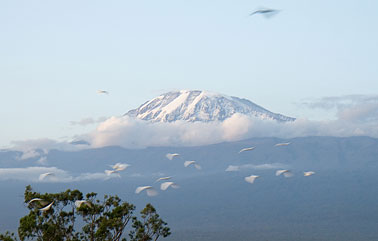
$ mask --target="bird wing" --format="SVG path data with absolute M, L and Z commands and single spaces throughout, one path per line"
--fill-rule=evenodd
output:
M 288 170 L 277 170 L 276 172 L 276 176 L 278 176 L 282 174 L 283 173 L 288 172 Z
M 106 175 L 109 176 L 117 171 L 113 170 L 105 170 Z
M 117 163 L 113 165 L 108 165 L 113 169 L 117 169 L 121 163 Z
M 139 194 L 141 192 L 144 190 L 152 188 L 151 186 L 139 186 L 141 187 L 137 187 L 135 193 Z
M 88 202 L 89 201 L 84 201 L 84 204 L 88 206 L 88 207 L 92 207 L 92 203 Z
M 185 161 L 184 164 L 185 167 L 189 167 L 188 166 L 195 163 L 195 161 Z
M 83 203 L 83 201 L 82 200 L 78 200 L 76 202 L 75 200 L 75 205 L 77 208 L 81 208 L 80 207 Z
M 260 176 L 252 175 L 244 178 L 246 182 L 251 183 L 251 184 L 254 183 L 255 179 L 259 177 Z
M 146 192 L 148 196 L 154 196 L 158 195 L 158 192 L 154 189 L 152 187 L 148 189 L 147 188 Z
M 38 198 L 34 198 L 27 202 L 27 205 L 30 205 L 32 202 L 37 201 L 42 201 L 43 199 Z
M 91 203 L 85 200 L 78 200 L 76 201 L 75 202 L 75 206 L 78 208 L 80 208 L 83 204 L 86 205 L 90 207 L 92 206 Z
M 171 182 L 165 182 L 161 184 L 160 189 L 163 190 L 167 190 L 169 186 L 173 185 L 175 183 Z
M 194 166 L 197 170 L 201 170 L 202 168 L 200 165 L 196 164 L 194 164 Z
M 130 166 L 129 164 L 120 163 L 116 163 L 118 164 L 116 168 L 113 168 L 117 171 L 122 171 L 126 169 L 126 168 Z
M 289 171 L 283 173 L 284 177 L 289 178 L 287 177 L 292 177 L 293 175 L 293 173 Z
M 179 154 L 177 153 L 167 153 L 166 156 L 169 160 L 172 160 L 175 156 L 179 156 Z
M 163 180 L 168 180 L 172 178 L 173 177 L 168 176 L 170 177 L 161 177 L 156 180 L 155 183 L 160 181 Z
M 46 211 L 50 209 L 54 202 L 55 201 L 52 202 L 48 205 L 47 206 L 40 209 L 38 210 L 45 211 Z
M 276 146 L 286 146 L 290 144 L 290 142 L 286 143 L 278 143 L 274 145 Z
M 269 9 L 270 10 L 266 10 L 262 12 L 261 12 L 265 18 L 270 18 L 277 14 L 278 14 L 279 10 Z
M 312 171 L 307 171 L 309 172 L 304 172 L 304 176 L 310 176 L 316 173 Z
M 255 11 L 249 14 L 251 16 L 258 13 L 261 13 L 261 10 L 256 10 L 258 11 Z
M 43 180 L 44 179 L 48 176 L 51 175 L 55 175 L 53 173 L 50 172 L 41 174 L 40 173 L 39 180 Z
M 255 147 L 247 147 L 249 148 L 244 148 L 239 151 L 239 153 L 246 151 L 249 151 L 255 149 Z

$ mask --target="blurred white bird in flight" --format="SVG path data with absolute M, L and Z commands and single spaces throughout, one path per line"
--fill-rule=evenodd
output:
M 304 176 L 310 176 L 316 173 L 313 171 L 306 171 L 308 172 L 304 172 Z
M 79 208 L 83 205 L 87 205 L 88 207 L 92 207 L 92 204 L 89 202 L 85 200 L 77 200 L 76 202 L 75 200 L 75 205 L 78 209 Z
M 282 170 L 277 170 L 276 172 L 276 176 L 280 176 L 281 174 L 285 177 L 292 177 L 293 175 L 291 171 L 289 170 L 284 169 Z
M 175 157 L 179 156 L 181 154 L 175 153 L 167 153 L 166 156 L 169 160 L 171 160 Z
M 184 164 L 185 167 L 189 167 L 187 166 L 192 165 L 198 170 L 201 170 L 202 169 L 201 166 L 196 163 L 196 161 L 185 161 Z
M 286 146 L 292 143 L 288 142 L 286 143 L 279 143 L 275 144 L 276 147 L 281 146 Z
M 253 184 L 255 180 L 261 176 L 254 175 L 250 175 L 252 176 L 248 176 L 244 178 L 245 181 L 252 184 L 252 182 Z
M 114 169 L 112 170 L 118 171 L 122 171 L 126 169 L 126 168 L 130 166 L 129 164 L 123 163 L 117 163 L 113 165 L 109 165 Z
M 105 170 L 105 172 L 108 176 L 112 174 L 118 174 L 116 175 L 120 176 L 119 172 L 124 170 L 131 165 L 123 163 L 117 163 L 113 165 L 111 165 L 109 166 L 113 168 L 113 170 Z
M 113 170 L 105 170 L 105 174 L 108 176 L 111 176 L 109 175 L 114 174 L 118 176 L 119 177 L 121 177 L 119 173 L 117 171 Z
M 136 194 L 138 194 L 143 191 L 146 190 L 147 195 L 150 196 L 156 196 L 158 194 L 156 190 L 151 186 L 139 186 L 141 187 L 137 187 L 135 191 Z
M 246 151 L 250 151 L 255 149 L 255 147 L 247 147 L 249 148 L 244 148 L 239 151 L 239 153 L 245 152 Z
M 39 179 L 41 181 L 48 177 L 49 176 L 54 176 L 55 174 L 51 172 L 47 172 L 47 173 L 40 174 Z
M 165 182 L 161 184 L 160 189 L 165 191 L 166 190 L 170 187 L 174 188 L 176 189 L 180 187 L 175 183 L 173 182 Z
M 161 177 L 156 180 L 155 183 L 160 181 L 163 180 L 168 180 L 172 178 L 173 177 L 169 176 L 167 177 Z

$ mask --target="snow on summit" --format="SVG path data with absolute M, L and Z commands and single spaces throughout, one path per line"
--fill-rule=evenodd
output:
M 182 90 L 165 93 L 143 104 L 139 107 L 128 112 L 124 115 L 135 117 L 144 120 L 156 122 L 173 122 L 179 120 L 183 120 L 191 122 L 200 121 L 204 122 L 215 121 L 222 121 L 237 113 L 259 118 L 265 120 L 289 121 L 293 121 L 296 119 L 279 114 L 273 113 L 254 103 L 246 99 L 214 93 L 206 91 L 192 90 Z

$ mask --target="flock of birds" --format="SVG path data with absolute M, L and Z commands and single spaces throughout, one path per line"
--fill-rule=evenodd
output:
M 160 189 L 164 191 L 168 189 L 170 187 L 176 189 L 180 187 L 176 183 L 171 181 L 166 181 L 172 179 L 172 176 L 167 176 L 165 177 L 161 177 L 155 180 L 155 184 L 161 181 L 165 181 L 160 184 Z M 140 186 L 136 188 L 135 193 L 138 194 L 144 191 L 145 191 L 148 196 L 156 196 L 158 193 L 153 186 L 149 185 L 147 186 Z M 200 165 L 195 161 L 185 161 L 184 163 L 184 167 L 187 167 L 192 166 L 198 170 L 202 169 Z M 173 158 L 178 156 L 181 154 L 175 153 L 169 153 L 165 155 L 169 160 L 173 160 Z M 108 169 L 107 172 L 108 174 Z
M 277 170 L 275 174 L 277 176 L 283 175 L 285 177 L 292 177 L 293 175 L 291 171 L 286 169 L 279 169 L 281 170 Z M 245 181 L 252 184 L 256 179 L 260 177 L 261 176 L 255 175 L 251 175 L 244 178 Z M 313 171 L 305 171 L 304 174 L 305 177 L 311 176 L 312 175 L 316 173 Z M 244 148 L 239 151 L 239 153 L 246 151 L 250 151 L 255 149 L 255 147 L 251 147 L 247 148 Z M 274 145 L 277 147 L 282 146 L 286 146 L 290 144 L 290 142 L 286 142 L 288 143 L 278 143 Z
M 135 193 L 139 194 L 140 193 L 144 191 L 146 191 L 147 196 L 154 196 L 158 194 L 156 190 L 151 186 L 140 186 L 136 188 Z M 164 191 L 168 189 L 169 187 L 174 188 L 179 188 L 179 187 L 176 183 L 169 181 L 168 182 L 164 182 L 160 184 L 160 189 Z M 288 177 L 292 177 L 293 175 L 291 171 L 287 169 L 281 169 L 276 171 L 276 176 L 280 176 L 281 175 L 288 178 Z M 185 167 L 190 167 L 188 166 L 193 165 L 197 170 L 201 170 L 202 169 L 200 165 L 195 161 L 185 161 L 184 164 Z M 261 176 L 255 175 L 251 175 L 246 177 L 245 176 L 244 180 L 249 183 L 254 183 L 256 179 L 260 177 Z M 172 160 L 176 157 L 180 155 L 181 154 L 175 153 L 169 153 L 165 156 L 170 160 Z M 239 154 L 246 151 L 251 151 L 255 149 L 257 147 L 247 147 L 247 148 L 240 149 Z M 164 181 L 173 178 L 170 176 L 166 177 L 162 177 L 158 178 L 155 182 Z M 302 173 L 306 177 L 307 177 L 312 175 L 316 173 L 313 171 L 306 171 Z M 275 144 L 276 147 L 285 146 L 289 145 L 291 143 L 287 142 L 289 143 L 279 143 Z
M 160 188 L 163 192 L 169 188 L 178 189 L 179 185 L 169 180 L 172 179 L 172 176 L 166 176 L 157 178 L 154 183 L 163 182 L 160 184 Z M 125 170 L 131 165 L 124 163 L 117 163 L 110 166 L 112 170 L 106 170 L 104 171 L 107 176 L 116 175 L 120 177 L 120 172 Z M 149 196 L 154 196 L 159 195 L 157 191 L 151 184 L 146 186 L 138 186 L 135 191 L 136 195 L 145 192 Z M 275 172 L 275 176 L 283 176 L 288 178 L 293 176 L 291 170 L 285 169 L 280 169 Z M 202 168 L 197 162 L 192 160 L 193 161 L 185 161 L 183 164 L 185 168 L 193 166 L 196 170 L 201 170 Z M 244 176 L 244 180 L 249 183 L 253 184 L 257 178 L 261 177 L 259 175 L 252 175 L 245 177 Z M 51 172 L 47 172 L 40 175 L 38 180 L 43 180 L 50 176 L 54 176 L 55 174 Z M 80 200 L 75 202 L 76 207 L 80 207 L 82 205 L 91 205 L 88 201 L 84 200 Z M 166 156 L 167 159 L 172 160 L 176 157 L 181 155 L 178 153 L 167 153 Z M 254 150 L 257 147 L 247 147 L 242 149 L 238 152 L 239 154 L 245 152 Z M 54 202 L 53 202 L 39 209 L 42 211 L 46 211 L 50 209 Z M 306 177 L 314 175 L 316 173 L 313 171 L 306 171 L 302 173 Z M 290 145 L 290 141 L 286 143 L 278 143 L 274 145 L 275 147 L 286 146 Z M 34 198 L 27 203 L 29 205 L 36 201 L 40 202 L 44 200 L 38 198 Z

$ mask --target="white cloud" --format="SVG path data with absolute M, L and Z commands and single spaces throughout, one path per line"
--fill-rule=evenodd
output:
M 344 96 L 340 96 L 324 97 L 319 99 L 315 99 L 309 100 L 301 104 L 309 108 L 314 109 L 335 110 L 338 120 L 352 122 L 359 122 L 360 124 L 364 124 L 378 121 L 378 95 L 348 95 Z
M 283 164 L 277 163 L 274 163 L 270 164 L 262 164 L 256 165 L 252 164 L 236 165 L 230 165 L 227 167 L 225 171 L 229 172 L 233 172 L 250 169 L 257 170 L 276 169 L 282 168 L 286 168 L 287 166 Z
M 78 125 L 83 126 L 95 124 L 100 123 L 106 120 L 108 118 L 103 116 L 104 117 L 99 117 L 96 119 L 95 119 L 91 117 L 84 118 L 78 121 L 71 121 L 70 124 L 73 125 Z
M 46 165 L 48 160 L 47 161 L 47 157 L 45 156 L 41 157 L 37 160 L 38 165 L 39 164 Z
M 354 122 L 377 122 L 378 120 L 378 101 L 377 103 L 373 103 L 357 104 L 348 108 L 345 108 L 341 110 L 339 110 L 338 115 L 339 119 Z
M 233 141 L 248 138 L 252 134 L 256 136 L 264 136 L 265 132 L 261 128 L 263 124 L 269 126 L 276 125 L 276 121 L 263 121 L 240 114 L 236 114 L 222 122 L 218 121 L 212 122 L 195 122 L 177 121 L 172 123 L 154 122 L 150 122 L 141 120 L 126 116 L 124 117 L 112 117 L 99 125 L 96 130 L 89 135 L 90 141 L 94 147 L 98 147 L 110 145 L 118 145 L 131 148 L 140 148 L 148 146 L 192 146 L 210 144 L 226 141 Z
M 161 146 L 172 145 L 176 146 L 185 145 L 199 145 L 216 142 L 222 140 L 222 134 L 219 130 L 221 123 L 217 122 L 217 124 L 211 123 L 202 123 L 198 122 L 190 123 L 183 121 L 177 121 L 173 123 L 153 123 L 126 116 L 121 118 L 112 117 L 99 125 L 96 130 L 89 135 L 90 143 L 95 147 L 111 145 L 118 145 L 126 147 L 137 148 L 148 146 Z
M 77 176 L 72 176 L 67 172 L 61 169 L 54 167 L 29 167 L 25 168 L 0 168 L 0 181 L 11 180 L 15 180 L 31 182 L 74 182 L 90 180 L 105 180 L 110 178 L 114 178 L 116 176 L 108 176 L 104 173 L 84 173 Z M 49 172 L 54 173 L 54 175 L 49 176 L 42 180 L 38 180 L 40 175 Z
M 239 114 L 236 114 L 222 122 L 192 122 L 178 121 L 171 123 L 157 123 L 149 122 L 128 117 L 112 117 L 99 125 L 96 130 L 89 134 L 86 138 L 89 139 L 93 147 L 98 147 L 112 145 L 117 145 L 129 148 L 141 148 L 149 146 L 192 146 L 234 141 L 256 137 L 273 137 L 288 138 L 308 136 L 336 136 L 340 137 L 362 135 L 378 137 L 378 125 L 376 125 L 376 121 L 364 122 L 351 121 L 347 118 L 340 118 L 336 120 L 318 121 L 312 121 L 305 119 L 298 119 L 292 122 L 280 122 L 269 120 L 263 120 Z
M 58 141 L 46 138 L 39 139 L 32 139 L 17 141 L 11 141 L 12 147 L 8 149 L 20 151 L 23 152 L 22 156 L 17 159 L 24 160 L 30 158 L 41 156 L 40 157 L 46 156 L 51 149 L 56 149 L 61 150 L 72 151 L 89 148 L 87 145 L 73 145 L 68 142 L 64 141 Z
M 33 149 L 30 150 L 26 150 L 21 153 L 23 154 L 16 159 L 20 160 L 24 160 L 35 157 L 38 157 L 42 154 L 37 151 Z

